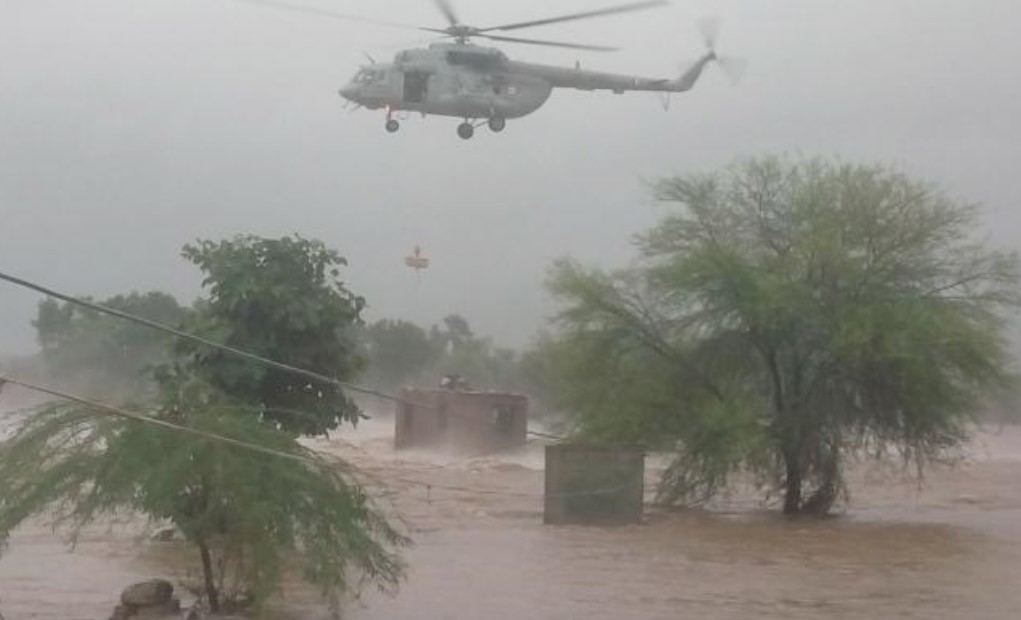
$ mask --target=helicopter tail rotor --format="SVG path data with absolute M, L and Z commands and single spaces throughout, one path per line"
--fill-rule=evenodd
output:
M 735 85 L 741 82 L 747 70 L 747 60 L 743 58 L 728 56 L 717 56 L 716 62 L 727 78 Z
M 720 22 L 719 18 L 707 17 L 699 20 L 698 25 L 705 47 L 710 50 L 715 50 L 716 44 L 718 39 L 720 27 Z
M 699 28 L 704 43 L 712 58 L 732 83 L 739 83 L 744 76 L 747 66 L 747 61 L 742 58 L 718 55 L 716 49 L 721 23 L 718 18 L 703 18 L 699 23 Z

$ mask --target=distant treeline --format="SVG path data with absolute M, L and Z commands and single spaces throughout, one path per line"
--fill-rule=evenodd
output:
M 491 338 L 477 336 L 464 316 L 452 314 L 427 329 L 409 321 L 387 318 L 348 327 L 345 336 L 364 363 L 357 381 L 373 389 L 394 394 L 405 386 L 434 386 L 446 375 L 459 375 L 471 389 L 504 390 L 539 396 L 543 381 L 542 364 L 536 352 L 523 354 L 495 344 Z M 39 354 L 7 361 L 2 367 L 17 371 L 19 376 L 45 380 L 81 394 L 110 401 L 146 398 L 155 389 L 151 369 L 165 362 L 173 336 L 66 302 L 47 300 L 40 303 L 33 323 L 40 348 Z M 183 327 L 195 309 L 180 304 L 172 295 L 157 291 L 142 293 L 134 292 L 101 300 L 96 303 L 173 327 Z

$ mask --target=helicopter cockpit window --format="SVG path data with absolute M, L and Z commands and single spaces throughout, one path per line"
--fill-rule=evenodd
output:
M 356 75 L 354 79 L 354 83 L 365 84 L 372 83 L 381 80 L 383 75 L 382 72 L 370 69 L 362 68 Z

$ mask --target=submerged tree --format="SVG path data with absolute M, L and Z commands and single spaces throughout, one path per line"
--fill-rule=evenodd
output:
M 595 438 L 628 440 L 677 452 L 661 483 L 660 498 L 669 503 L 706 501 L 730 483 L 735 473 L 753 472 L 783 492 L 785 513 L 827 512 L 843 491 L 842 465 L 847 457 L 898 455 L 917 466 L 949 454 L 965 439 L 969 417 L 980 409 L 984 394 L 1009 382 L 1004 313 L 1019 304 L 1017 257 L 988 249 L 977 241 L 977 208 L 953 202 L 928 185 L 883 168 L 767 158 L 742 162 L 719 174 L 666 178 L 655 187 L 658 199 L 682 206 L 639 239 L 644 262 L 628 273 L 610 277 L 563 260 L 554 267 L 550 287 L 566 306 L 559 316 L 557 337 L 546 348 L 557 374 L 559 403 L 578 413 L 582 431 Z

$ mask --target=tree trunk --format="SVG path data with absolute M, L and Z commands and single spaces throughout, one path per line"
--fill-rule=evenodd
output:
M 812 494 L 804 504 L 801 510 L 803 513 L 818 516 L 824 516 L 828 514 L 833 505 L 836 501 L 837 497 L 835 486 L 828 484 L 824 484 Z
M 786 473 L 784 484 L 784 500 L 783 513 L 787 515 L 794 515 L 800 512 L 802 501 L 802 491 L 803 477 L 799 460 L 795 454 L 785 451 L 784 458 Z
M 838 456 L 832 454 L 827 456 L 823 465 L 822 478 L 820 485 L 802 507 L 802 512 L 819 516 L 827 515 L 836 501 L 840 490 L 840 465 Z
M 202 539 L 197 542 L 200 552 L 203 570 L 204 584 L 211 613 L 220 613 L 220 607 L 218 593 L 216 588 L 210 552 L 208 547 Z

